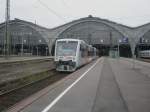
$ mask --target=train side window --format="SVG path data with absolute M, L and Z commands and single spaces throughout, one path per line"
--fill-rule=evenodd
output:
M 80 47 L 81 57 L 85 57 L 85 50 L 86 50 L 84 45 L 81 44 Z
M 83 51 L 83 47 L 84 46 L 80 45 L 80 51 Z

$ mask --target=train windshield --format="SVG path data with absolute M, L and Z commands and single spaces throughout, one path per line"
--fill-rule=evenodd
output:
M 75 56 L 76 55 L 76 51 L 78 43 L 77 41 L 58 41 L 57 44 L 56 52 L 56 56 Z

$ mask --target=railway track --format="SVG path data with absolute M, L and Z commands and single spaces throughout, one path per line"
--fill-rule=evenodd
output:
M 139 58 L 141 59 L 138 60 L 150 63 L 150 59 Z
M 56 70 L 52 70 L 47 73 L 49 73 L 54 74 L 50 76 L 41 80 L 39 80 L 33 83 L 28 84 L 24 86 L 16 88 L 12 90 L 6 92 L 2 94 L 0 94 L 0 112 L 3 111 L 7 110 L 10 107 L 20 101 L 37 92 L 50 85 L 54 83 L 67 76 L 69 74 L 67 73 L 61 73 L 54 71 Z

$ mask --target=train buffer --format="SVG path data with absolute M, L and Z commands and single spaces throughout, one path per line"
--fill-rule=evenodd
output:
M 135 66 L 133 69 L 133 64 L 131 59 L 121 58 L 119 59 L 105 58 L 104 57 L 96 60 L 72 73 L 63 79 L 37 93 L 22 101 L 17 104 L 8 110 L 8 112 L 15 112 L 20 110 L 22 112 L 150 112 L 150 75 L 149 77 L 150 69 L 150 64 L 145 62 L 135 61 Z

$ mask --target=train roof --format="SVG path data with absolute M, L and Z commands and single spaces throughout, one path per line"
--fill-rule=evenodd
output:
M 55 41 L 73 41 L 82 42 L 89 46 L 89 47 L 97 49 L 91 45 L 87 44 L 85 41 L 78 39 L 66 38 L 62 38 L 64 39 L 58 39 Z
M 71 39 L 66 38 L 62 39 L 57 39 L 57 41 L 82 41 L 85 42 L 83 40 L 77 39 Z
M 150 52 L 150 50 L 141 50 L 143 51 L 139 51 L 142 52 Z

